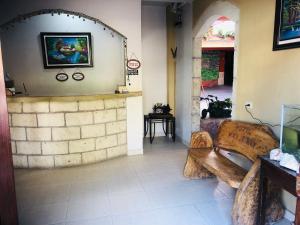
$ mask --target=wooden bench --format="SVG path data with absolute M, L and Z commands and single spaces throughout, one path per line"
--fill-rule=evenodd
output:
M 278 147 L 278 142 L 273 133 L 267 126 L 237 121 L 226 120 L 219 127 L 216 139 L 213 141 L 208 132 L 194 132 L 192 136 L 186 164 L 184 170 L 184 175 L 189 178 L 206 178 L 216 176 L 233 188 L 238 189 L 236 195 L 232 213 L 232 221 L 234 225 L 256 225 L 258 202 L 259 178 L 260 161 L 259 156 L 267 154 L 271 150 Z M 271 208 L 268 212 L 267 219 L 274 221 L 282 218 L 284 211 L 279 199 L 279 193 L 272 187 L 269 195 L 269 203 L 267 207 Z M 240 154 L 253 163 L 249 172 L 228 158 L 228 152 L 232 152 Z

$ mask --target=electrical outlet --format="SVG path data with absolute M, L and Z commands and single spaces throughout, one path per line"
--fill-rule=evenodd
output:
M 245 106 L 249 109 L 253 109 L 253 102 L 247 101 L 246 103 L 245 101 Z

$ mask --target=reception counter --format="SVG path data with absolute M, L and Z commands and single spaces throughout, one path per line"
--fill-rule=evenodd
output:
M 45 97 L 7 97 L 11 137 L 11 141 L 14 165 L 17 168 L 49 168 L 74 166 L 102 161 L 127 154 L 127 99 L 131 97 L 137 97 L 142 95 L 141 91 L 125 94 L 110 94 L 87 96 Z

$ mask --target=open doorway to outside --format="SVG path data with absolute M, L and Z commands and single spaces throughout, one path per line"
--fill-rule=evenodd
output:
M 236 31 L 235 32 L 236 23 L 225 16 L 220 16 L 211 24 L 206 32 L 202 37 L 201 44 L 201 53 L 202 57 L 201 64 L 201 79 L 200 104 L 200 109 L 201 117 L 200 126 L 202 130 L 207 130 L 214 136 L 218 126 L 225 118 L 231 118 L 232 108 L 233 80 L 234 82 L 234 55 Z
M 232 95 L 233 80 L 234 66 L 234 56 L 235 34 L 235 22 L 224 16 L 221 16 L 210 26 L 208 30 L 205 34 L 202 39 L 202 54 L 201 77 L 202 82 L 201 85 L 201 92 L 200 96 L 202 100 L 201 101 L 200 107 L 201 113 L 205 109 L 209 108 L 210 99 L 223 101 L 227 99 L 231 101 Z M 219 116 L 208 112 L 206 118 L 213 118 Z M 224 115 L 224 117 L 228 117 L 230 115 Z M 204 116 L 202 113 L 202 119 Z

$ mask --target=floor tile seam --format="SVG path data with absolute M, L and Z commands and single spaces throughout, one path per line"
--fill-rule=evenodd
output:
M 22 212 L 23 213 L 29 214 L 36 213 L 40 210 L 41 210 L 41 206 L 43 206 L 47 207 L 53 205 L 64 205 L 68 206 L 68 202 L 64 201 L 66 202 L 60 202 L 50 203 L 44 204 L 40 204 L 39 208 L 32 208 L 37 206 L 36 205 L 39 205 L 37 204 L 38 203 L 34 204 L 34 206 L 30 206 L 33 207 L 29 210 L 30 209 L 23 209 Z
M 83 221 L 81 222 L 99 220 L 106 218 L 109 218 L 111 221 L 112 223 L 112 216 L 110 215 L 105 215 L 103 216 L 95 217 L 91 218 L 81 219 L 71 219 L 65 218 L 67 219 L 63 222 L 67 224 L 68 223 L 76 222 L 80 222 Z
M 193 207 L 199 215 L 200 217 L 201 215 L 201 219 L 205 221 L 204 222 L 205 224 L 203 225 L 213 225 L 209 223 L 211 222 L 207 221 L 207 218 L 203 217 L 203 215 L 201 211 L 197 208 L 196 204 L 193 204 Z
M 102 213 L 104 214 L 100 216 L 96 215 L 98 216 L 90 216 L 78 218 L 72 220 L 72 219 L 70 220 L 68 216 L 68 214 L 66 217 L 64 221 L 65 222 L 69 222 L 84 221 L 92 220 L 103 217 L 108 217 L 113 216 L 108 212 L 106 213 Z
M 174 205 L 170 206 L 170 205 L 167 206 L 155 207 L 147 209 L 140 210 L 136 211 L 125 212 L 124 214 L 122 213 L 118 213 L 108 215 L 112 217 L 115 216 L 120 216 L 129 215 L 131 216 L 137 214 L 151 212 L 162 210 L 174 209 L 183 207 L 188 206 L 193 206 L 193 204 L 181 204 L 177 205 Z
M 217 187 L 217 190 L 223 194 L 227 197 L 230 198 L 230 196 L 223 190 L 221 189 L 223 188 Z

